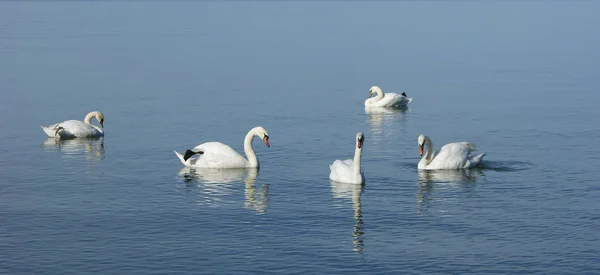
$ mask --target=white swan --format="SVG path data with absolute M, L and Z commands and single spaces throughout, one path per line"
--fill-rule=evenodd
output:
M 364 140 L 364 134 L 360 131 L 356 136 L 356 147 L 355 152 L 354 159 L 348 159 L 343 161 L 339 160 L 335 160 L 330 166 L 330 174 L 329 179 L 334 181 L 346 183 L 361 184 L 364 182 L 364 175 L 362 170 L 361 172 L 361 157 L 363 148 Z
M 175 150 L 175 153 L 182 163 L 186 166 L 206 168 L 256 168 L 260 166 L 252 146 L 252 141 L 255 136 L 257 136 L 262 139 L 267 147 L 270 147 L 269 142 L 269 137 L 267 132 L 264 128 L 259 126 L 250 130 L 246 136 L 244 142 L 244 150 L 248 159 L 245 158 L 228 146 L 219 142 L 207 142 L 199 145 L 190 150 L 187 150 L 183 156 Z M 199 156 L 195 158 L 191 158 L 192 156 L 198 154 Z
M 406 92 L 399 95 L 395 93 L 385 93 L 377 86 L 372 86 L 369 91 L 369 96 L 365 102 L 365 106 L 370 107 L 406 107 L 413 99 L 407 97 Z M 370 97 L 374 94 L 377 96 L 374 97 Z
M 103 127 L 104 117 L 102 113 L 97 111 L 94 111 L 87 114 L 83 121 L 73 120 L 69 120 L 51 125 L 46 127 L 44 126 L 40 126 L 43 130 L 49 137 L 72 138 L 95 137 L 99 137 L 104 136 Z M 90 123 L 92 118 L 96 118 L 99 122 L 101 127 L 96 126 Z
M 422 158 L 418 164 L 418 169 L 432 170 L 439 169 L 452 169 L 471 168 L 480 164 L 486 152 L 477 155 L 472 154 L 476 151 L 475 145 L 468 142 L 461 142 L 451 143 L 444 145 L 436 156 L 434 154 L 433 144 L 430 138 L 421 134 L 418 138 L 419 152 Z M 426 146 L 426 154 L 423 156 L 424 146 Z

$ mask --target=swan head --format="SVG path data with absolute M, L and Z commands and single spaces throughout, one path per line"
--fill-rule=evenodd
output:
M 356 145 L 357 143 L 357 148 L 360 149 L 362 148 L 364 141 L 364 134 L 362 132 L 358 132 L 356 136 L 357 141 Z
M 96 112 L 95 117 L 99 122 L 99 123 L 103 129 L 104 118 L 104 115 L 100 112 Z
M 263 141 L 267 147 L 270 147 L 269 141 L 269 137 L 268 133 L 264 127 L 258 126 L 253 129 L 254 135 L 259 137 L 262 138 Z
M 419 135 L 418 139 L 419 153 L 421 157 L 423 154 L 424 148 L 427 138 L 425 135 L 421 134 L 422 135 Z
M 377 86 L 372 86 L 369 91 L 369 95 L 368 98 L 369 98 L 374 94 L 382 94 L 382 90 Z

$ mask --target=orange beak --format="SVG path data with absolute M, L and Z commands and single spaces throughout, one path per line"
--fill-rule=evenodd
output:
M 360 148 L 358 149 L 362 148 L 362 141 L 358 141 L 357 144 L 357 148 Z
M 419 145 L 419 153 L 421 157 L 423 154 L 423 146 L 421 145 Z
M 266 146 L 269 147 L 270 147 L 269 140 L 268 141 L 268 136 L 267 136 L 263 138 L 263 140 Z

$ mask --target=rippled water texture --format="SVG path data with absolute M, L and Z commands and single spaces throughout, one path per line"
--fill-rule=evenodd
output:
M 1 1 L 0 6 L 0 250 L 0 274 L 265 274 L 468 274 L 595 274 L 600 268 L 598 156 L 600 137 L 599 116 L 600 4 L 592 1 L 560 2 L 484 2 L 460 1 L 352 2 L 80 1 Z M 185 169 L 174 154 L 207 141 L 222 141 L 242 154 L 244 134 L 258 124 L 269 130 L 271 148 L 255 140 L 261 170 Z M 418 171 L 417 135 L 428 134 L 437 148 L 454 141 L 473 141 L 485 155 L 483 167 L 467 171 Z M 57 141 L 46 137 L 39 127 L 69 119 L 81 119 L 93 109 L 104 112 L 106 136 L 102 139 Z M 360 186 L 329 182 L 329 165 L 336 159 L 352 158 L 355 134 L 365 132 L 363 164 L 367 184 Z M 401 110 L 365 109 L 363 103 L 372 84 L 415 98 L 409 107 Z

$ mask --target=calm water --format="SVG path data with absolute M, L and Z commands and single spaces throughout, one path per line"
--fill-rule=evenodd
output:
M 598 182 L 600 71 L 599 2 L 339 2 L 68 2 L 0 2 L 0 153 L 0 274 L 147 274 L 252 273 L 297 274 L 301 273 L 456 274 L 592 274 L 600 272 L 600 186 Z M 221 141 L 241 152 L 245 132 L 258 124 L 269 130 L 271 147 L 254 142 L 262 169 L 204 173 L 184 169 L 171 150 L 183 150 L 207 141 Z M 484 169 L 461 172 L 420 173 L 416 168 L 419 158 L 416 138 L 421 132 L 430 136 L 437 148 L 451 141 L 472 141 L 487 154 Z M 81 119 L 91 110 L 101 110 L 105 115 L 105 139 L 58 142 L 47 140 L 39 126 L 70 119 Z M 353 156 L 354 136 L 359 130 L 366 133 L 363 166 L 367 180 L 364 187 L 329 182 L 329 163 Z M 365 113 L 363 103 L 372 84 L 391 92 L 405 92 L 415 99 L 408 111 Z

